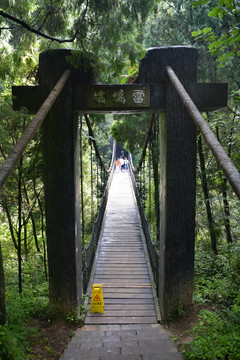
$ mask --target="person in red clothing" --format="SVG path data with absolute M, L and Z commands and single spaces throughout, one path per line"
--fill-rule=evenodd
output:
M 117 172 L 120 168 L 120 162 L 119 157 L 116 161 L 116 166 Z

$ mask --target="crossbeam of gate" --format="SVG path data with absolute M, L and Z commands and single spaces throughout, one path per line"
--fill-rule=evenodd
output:
M 200 110 L 210 110 L 225 106 L 227 101 L 227 84 L 200 84 L 196 83 L 197 73 L 197 51 L 194 47 L 177 46 L 149 49 L 145 58 L 141 61 L 137 83 L 133 85 L 95 85 L 93 71 L 86 59 L 76 54 L 80 60 L 77 68 L 70 66 L 67 59 L 73 54 L 70 50 L 53 50 L 40 54 L 40 87 L 13 87 L 14 109 L 24 106 L 35 113 L 41 102 L 51 90 L 59 77 L 65 70 L 71 68 L 71 75 L 52 110 L 43 124 L 44 174 L 50 285 L 50 301 L 58 304 L 62 311 L 67 313 L 80 304 L 82 291 L 80 224 L 78 138 L 77 113 L 138 113 L 143 112 L 160 113 L 160 153 L 161 199 L 159 281 L 159 301 L 163 319 L 179 305 L 191 302 L 192 295 L 194 255 L 196 159 L 196 129 L 194 124 L 166 73 L 166 66 L 171 66 L 184 84 Z
M 131 114 L 144 113 L 162 112 L 166 107 L 165 88 L 165 84 L 148 84 L 114 85 L 96 85 L 92 85 L 78 86 L 74 86 L 72 104 L 74 111 L 90 114 L 99 113 Z M 227 89 L 228 87 L 226 83 L 203 83 L 189 82 L 184 85 L 197 108 L 203 111 L 211 111 L 227 105 Z M 14 109 L 18 110 L 23 106 L 27 108 L 30 112 L 36 112 L 44 100 L 43 97 L 43 90 L 42 86 L 13 86 L 14 105 Z M 137 99 L 136 94 L 140 94 Z

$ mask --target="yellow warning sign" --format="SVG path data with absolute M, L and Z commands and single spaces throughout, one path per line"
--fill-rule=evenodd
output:
M 92 290 L 91 305 L 91 313 L 99 312 L 100 313 L 104 313 L 104 302 L 102 289 L 102 285 L 100 284 L 96 284 L 92 286 Z

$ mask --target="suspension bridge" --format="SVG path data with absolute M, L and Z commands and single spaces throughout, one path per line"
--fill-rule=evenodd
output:
M 43 153 L 48 255 L 50 304 L 57 305 L 62 313 L 67 314 L 81 305 L 83 293 L 87 294 L 88 310 L 86 317 L 86 327 L 74 338 L 63 359 L 78 359 L 81 351 L 81 358 L 112 358 L 143 359 L 153 358 L 172 359 L 181 358 L 159 323 L 179 307 L 191 303 L 192 296 L 194 260 L 195 208 L 196 158 L 196 126 L 201 133 L 238 197 L 240 198 L 240 175 L 203 119 L 201 111 L 219 109 L 227 104 L 227 84 L 197 84 L 197 51 L 194 47 L 176 46 L 149 49 L 145 58 L 141 60 L 137 83 L 132 85 L 95 85 L 94 72 L 89 62 L 77 52 L 79 60 L 78 67 L 71 66 L 66 59 L 73 54 L 70 50 L 55 50 L 42 53 L 39 60 L 40 85 L 36 87 L 13 87 L 15 111 L 23 106 L 36 115 L 0 169 L 0 183 L 2 187 L 37 130 L 43 123 Z M 115 170 L 116 153 L 113 145 L 111 166 L 106 170 L 96 143 L 88 114 L 101 113 L 138 114 L 143 112 L 151 114 L 142 156 L 138 165 L 135 169 L 129 156 L 130 170 L 123 173 Z M 83 113 L 101 173 L 101 183 L 106 185 L 99 207 L 97 219 L 94 223 L 89 244 L 82 248 L 81 235 L 82 219 L 80 195 L 81 161 L 79 157 L 81 147 L 79 118 L 83 122 Z M 154 191 L 149 183 L 150 198 L 154 198 L 156 221 L 156 233 L 153 242 L 150 223 L 145 214 L 144 194 L 146 190 L 145 179 L 147 160 L 149 174 L 154 180 Z M 103 314 L 90 314 L 91 285 L 95 283 L 102 283 L 105 307 Z M 116 339 L 116 347 L 108 345 Z M 79 340 L 85 346 L 75 346 Z M 87 338 L 92 339 L 91 344 L 85 342 Z M 134 341 L 127 346 L 126 339 Z M 157 151 L 153 151 L 153 140 Z M 90 353 L 83 353 L 85 347 Z M 124 188 L 120 195 L 119 188 Z
M 102 284 L 104 297 L 104 314 L 92 313 L 88 311 L 85 324 L 113 324 L 146 323 L 157 323 L 156 307 L 157 306 L 156 290 L 153 295 L 152 287 L 153 281 L 148 274 L 151 272 L 149 262 L 146 258 L 147 253 L 141 229 L 140 220 L 137 209 L 137 205 L 135 201 L 129 171 L 115 171 L 113 177 L 108 200 L 102 232 L 100 238 L 92 282 L 94 284 Z

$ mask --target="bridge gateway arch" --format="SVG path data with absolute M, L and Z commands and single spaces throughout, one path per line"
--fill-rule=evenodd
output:
M 139 112 L 160 113 L 160 217 L 159 302 L 163 319 L 181 304 L 191 303 L 192 297 L 194 258 L 196 157 L 196 129 L 194 124 L 167 75 L 166 66 L 170 66 L 188 90 L 200 109 L 211 109 L 224 106 L 226 101 L 226 86 L 202 84 L 197 84 L 197 51 L 194 47 L 182 46 L 151 48 L 140 63 L 138 83 L 131 85 L 96 85 L 93 70 L 87 60 L 78 52 L 74 51 L 74 56 L 79 59 L 77 67 L 70 65 L 68 59 L 73 53 L 69 50 L 50 50 L 42 53 L 39 60 L 40 74 L 40 87 L 15 87 L 12 92 L 15 96 L 15 109 L 22 105 L 35 112 L 48 95 L 64 71 L 70 67 L 72 73 L 43 124 L 44 181 L 45 189 L 47 236 L 49 267 L 50 297 L 51 304 L 66 314 L 74 310 L 81 303 L 82 289 L 82 268 L 80 222 L 79 167 L 79 133 L 78 114 L 100 112 L 134 113 Z M 126 102 L 119 101 L 124 94 Z M 107 93 L 106 101 L 101 97 Z M 220 95 L 216 97 L 218 90 Z

